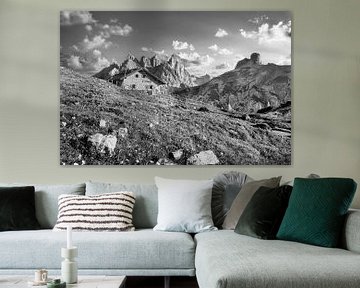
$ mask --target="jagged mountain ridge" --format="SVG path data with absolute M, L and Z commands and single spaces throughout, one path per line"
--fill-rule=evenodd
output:
M 223 109 L 245 113 L 252 113 L 269 106 L 273 107 L 277 107 L 291 100 L 291 66 L 287 65 L 281 66 L 273 64 L 262 65 L 260 62 L 260 55 L 254 52 L 250 59 L 246 58 L 238 62 L 234 69 L 212 79 L 208 82 L 196 87 L 185 90 L 181 94 L 187 97 L 191 97 L 199 101 L 202 101 L 207 103 L 212 102 L 217 106 Z M 255 53 L 257 56 L 253 57 Z
M 168 86 L 175 87 L 190 87 L 195 85 L 193 80 L 190 74 L 186 69 L 180 57 L 176 55 L 172 55 L 169 59 L 162 59 L 156 54 L 150 59 L 144 56 L 141 57 L 140 62 L 136 57 L 131 54 L 129 54 L 124 62 L 120 66 L 114 63 L 98 72 L 93 76 L 105 80 L 111 80 L 113 76 L 119 73 L 123 73 L 135 69 L 145 69 L 152 74 L 157 77 L 164 81 Z M 113 69 L 118 69 L 117 73 L 115 73 L 117 71 Z
M 110 80 L 113 76 L 119 73 L 120 67 L 117 63 L 112 63 L 111 65 L 103 69 L 99 72 L 94 75 L 94 77 L 106 80 Z

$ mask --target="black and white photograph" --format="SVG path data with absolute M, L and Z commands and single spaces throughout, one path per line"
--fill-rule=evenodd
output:
M 291 13 L 287 11 L 72 11 L 60 11 L 60 124 L 60 165 L 290 165 L 292 157 L 291 44 Z

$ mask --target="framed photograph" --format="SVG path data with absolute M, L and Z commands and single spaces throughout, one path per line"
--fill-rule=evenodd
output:
M 286 11 L 76 11 L 60 11 L 60 165 L 290 165 L 292 148 L 291 61 L 291 13 Z

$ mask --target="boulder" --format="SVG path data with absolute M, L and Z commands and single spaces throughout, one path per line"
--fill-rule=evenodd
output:
M 170 158 L 175 160 L 176 161 L 180 160 L 184 153 L 184 150 L 182 149 L 178 149 L 180 150 L 177 150 L 173 152 L 171 152 L 169 156 L 170 156 Z
M 128 134 L 128 128 L 122 127 L 118 129 L 118 136 L 123 137 L 121 138 L 126 138 Z
M 102 119 L 101 118 L 99 125 L 101 128 L 107 127 L 106 126 L 106 121 Z
M 212 150 L 208 150 L 206 151 L 202 151 L 199 153 L 194 155 L 187 159 L 187 164 L 190 165 L 214 165 L 219 164 L 219 161 L 217 157 Z
M 167 158 L 160 158 L 156 163 L 156 165 L 175 165 L 175 163 L 169 159 Z
M 117 137 L 113 135 L 104 135 L 100 133 L 96 133 L 96 134 L 91 135 L 88 139 L 97 150 L 101 153 L 105 153 L 105 149 L 107 149 L 109 151 L 110 157 L 114 155 L 114 150 L 116 146 L 117 141 Z

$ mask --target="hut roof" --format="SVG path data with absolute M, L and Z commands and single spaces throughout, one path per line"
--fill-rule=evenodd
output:
M 143 75 L 145 75 L 158 85 L 162 85 L 166 84 L 165 82 L 156 76 L 151 73 L 146 69 L 142 68 L 137 68 L 126 71 L 123 71 L 113 76 L 112 80 L 122 81 L 127 77 L 137 72 L 138 72 Z

